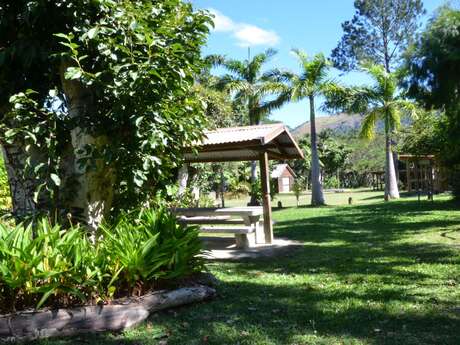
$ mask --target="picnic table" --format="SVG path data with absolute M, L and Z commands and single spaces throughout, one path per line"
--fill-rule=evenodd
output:
M 262 244 L 266 243 L 264 230 L 260 223 L 261 216 L 263 216 L 263 208 L 258 206 L 249 206 L 247 207 L 215 208 L 176 208 L 171 211 L 177 215 L 179 221 L 186 224 L 193 224 L 200 225 L 200 232 L 205 233 L 231 233 L 235 235 L 236 246 L 239 248 L 250 248 L 258 244 Z

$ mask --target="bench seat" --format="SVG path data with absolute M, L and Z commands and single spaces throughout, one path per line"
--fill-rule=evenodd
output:
M 265 235 L 263 229 L 260 225 L 260 218 L 263 214 L 262 207 L 236 207 L 238 208 L 216 209 L 218 208 L 200 209 L 185 209 L 177 208 L 172 210 L 178 217 L 178 221 L 183 224 L 192 225 L 198 225 L 200 233 L 213 233 L 234 234 L 237 248 L 250 248 L 256 246 L 257 243 L 265 243 Z

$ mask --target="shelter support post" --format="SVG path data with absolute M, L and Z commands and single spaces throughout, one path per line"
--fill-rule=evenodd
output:
M 406 175 L 407 191 L 410 192 L 411 192 L 411 169 L 409 160 L 406 160 Z
M 273 234 L 272 215 L 271 208 L 270 185 L 270 179 L 268 161 L 268 152 L 262 152 L 260 159 L 260 167 L 262 188 L 263 200 L 263 207 L 264 225 L 265 243 L 270 244 L 273 242 Z

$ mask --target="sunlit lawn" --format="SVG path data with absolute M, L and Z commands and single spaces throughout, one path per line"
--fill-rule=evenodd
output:
M 445 344 L 460 344 L 460 210 L 445 197 L 436 197 L 434 202 L 423 200 L 419 202 L 413 197 L 390 203 L 381 203 L 381 192 L 361 192 L 326 195 L 330 206 L 320 208 L 292 207 L 274 211 L 276 236 L 304 242 L 304 247 L 279 257 L 235 262 L 211 262 L 208 267 L 222 282 L 218 290 L 219 296 L 213 301 L 154 315 L 145 325 L 121 334 L 111 334 L 40 342 L 40 344 L 232 344 Z M 296 204 L 293 196 L 281 196 L 284 206 Z M 351 195 L 355 204 L 350 206 L 346 203 Z M 305 195 L 301 203 L 308 204 Z

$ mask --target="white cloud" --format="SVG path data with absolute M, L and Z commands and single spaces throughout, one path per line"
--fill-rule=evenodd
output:
M 273 31 L 269 31 L 265 30 L 253 25 L 245 24 L 240 26 L 236 31 L 235 29 L 234 35 L 238 41 L 238 45 L 243 47 L 248 46 L 264 45 L 273 46 L 277 44 L 280 39 L 278 35 Z
M 213 30 L 217 32 L 230 32 L 234 30 L 235 30 L 236 24 L 228 17 L 224 15 L 219 11 L 212 8 L 211 8 L 209 9 L 208 9 L 210 13 L 214 15 L 214 28 Z
M 280 39 L 276 32 L 263 29 L 257 26 L 245 23 L 236 23 L 230 18 L 222 14 L 220 11 L 210 8 L 209 10 L 214 16 L 214 27 L 213 31 L 218 32 L 227 32 L 232 33 L 232 35 L 237 41 L 237 45 L 242 47 L 262 45 L 274 46 L 279 43 Z

